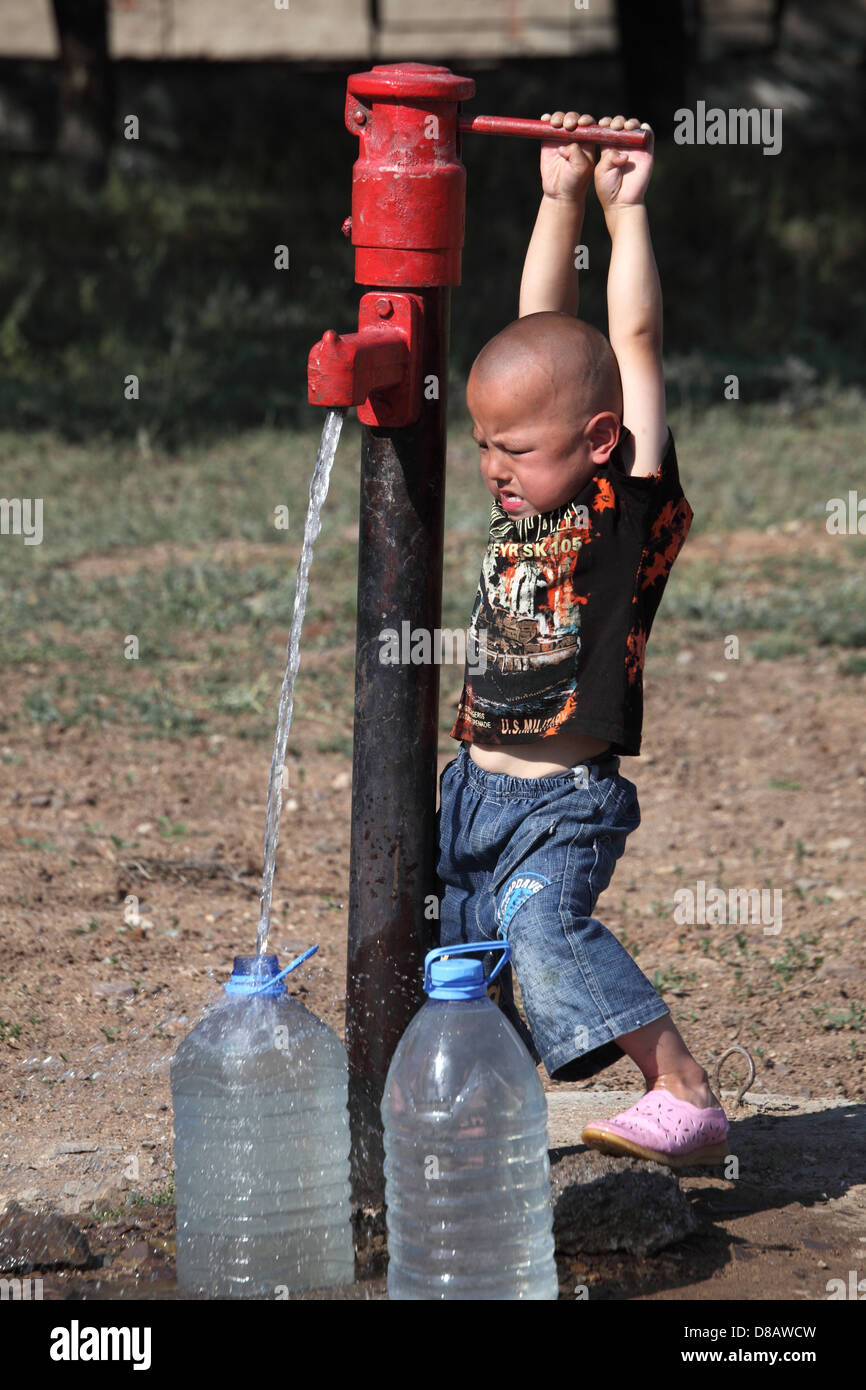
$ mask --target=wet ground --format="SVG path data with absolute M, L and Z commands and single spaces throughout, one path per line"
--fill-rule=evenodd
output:
M 866 1277 L 866 1105 L 842 1101 L 804 1101 L 777 1095 L 748 1100 L 737 1108 L 733 1092 L 722 1096 L 732 1116 L 731 1149 L 737 1163 L 717 1171 L 685 1170 L 678 1179 L 697 1220 L 696 1231 L 655 1254 L 641 1257 L 623 1251 L 557 1256 L 561 1299 L 720 1300 L 825 1300 L 841 1288 L 850 1291 L 852 1270 Z M 93 1268 L 41 1270 L 44 1299 L 176 1299 L 174 1207 L 143 1204 L 134 1212 L 115 1220 L 74 1219 L 86 1242 Z M 608 1117 L 637 1098 L 637 1093 L 583 1091 L 550 1095 L 550 1130 L 553 1162 L 580 1149 L 573 1139 L 589 1118 Z M 382 1213 L 356 1218 L 357 1279 L 353 1286 L 295 1295 L 298 1300 L 384 1299 L 387 1261 Z

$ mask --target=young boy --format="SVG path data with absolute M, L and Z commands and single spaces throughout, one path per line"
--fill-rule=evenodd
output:
M 641 1100 L 609 1122 L 588 1125 L 581 1139 L 607 1152 L 636 1155 L 672 1166 L 719 1162 L 727 1153 L 727 1120 L 702 1067 L 693 1059 L 658 994 L 617 940 L 591 913 L 640 817 L 635 785 L 619 773 L 619 755 L 640 753 L 644 646 L 672 565 L 686 537 L 693 515 L 680 486 L 673 441 L 667 425 L 662 364 L 662 303 L 644 203 L 653 152 L 603 149 L 596 166 L 593 146 L 542 145 L 542 200 L 523 270 L 518 318 L 487 344 L 473 364 L 466 391 L 484 480 L 493 497 L 489 539 L 471 622 L 485 660 L 472 660 L 452 733 L 462 748 L 440 778 L 440 945 L 505 937 L 510 944 L 530 1032 L 515 1008 L 509 970 L 502 973 L 501 1007 L 554 1080 L 591 1077 L 626 1053 L 640 1067 L 648 1087 Z M 574 251 L 580 242 L 585 195 L 593 176 L 612 244 L 608 284 L 609 340 L 576 318 L 579 300 Z M 591 116 L 559 112 L 541 118 L 565 130 L 592 123 Z M 616 116 L 599 124 L 633 130 L 639 122 Z

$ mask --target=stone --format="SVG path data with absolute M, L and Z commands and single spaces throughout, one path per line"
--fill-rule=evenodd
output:
M 15 1202 L 11 1202 L 0 1216 L 0 1272 L 24 1275 L 32 1270 L 59 1269 L 64 1268 L 83 1269 L 98 1267 L 100 1260 L 90 1249 L 85 1235 L 73 1222 L 56 1213 L 37 1213 L 28 1211 Z
M 121 1001 L 134 999 L 136 991 L 134 987 L 130 984 L 119 981 L 115 982 L 102 982 L 94 984 L 91 991 L 94 996 Z
M 640 1257 L 656 1252 L 701 1229 L 673 1170 L 644 1160 L 609 1156 L 593 1150 L 551 1156 L 551 1181 L 556 1249 L 561 1254 L 601 1253 L 621 1250 Z

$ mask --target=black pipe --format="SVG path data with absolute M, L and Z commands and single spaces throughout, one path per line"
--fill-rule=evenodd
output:
M 447 385 L 450 289 L 413 290 L 424 302 L 422 366 L 426 397 L 419 422 L 401 429 L 364 428 L 362 445 L 346 1016 L 346 1044 L 349 1058 L 353 1201 L 364 1208 L 384 1205 L 383 1148 L 380 1106 L 389 1063 L 402 1035 L 423 1000 L 421 977 L 424 955 L 432 943 L 432 921 L 425 918 L 425 898 L 435 893 L 435 810 L 437 775 L 439 666 L 435 660 L 426 664 L 382 664 L 383 630 L 426 629 L 431 635 L 441 624 Z

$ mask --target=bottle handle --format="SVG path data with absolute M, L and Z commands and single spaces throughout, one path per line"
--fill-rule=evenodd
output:
M 424 975 L 424 989 L 429 992 L 432 985 L 430 966 L 435 959 L 461 954 L 485 952 L 498 949 L 502 951 L 501 959 L 486 978 L 487 983 L 494 980 L 511 958 L 511 947 L 508 941 L 481 941 L 457 944 L 432 950 L 425 956 Z

